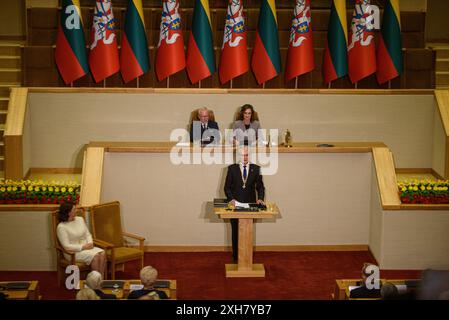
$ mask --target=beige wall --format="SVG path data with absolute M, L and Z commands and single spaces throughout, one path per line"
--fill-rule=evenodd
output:
M 401 211 L 385 211 L 382 213 L 383 217 L 382 236 L 382 252 L 381 265 L 383 269 L 415 269 L 420 270 L 428 268 L 441 269 L 449 269 L 449 211 L 421 211 L 415 210 L 411 211 L 403 210 Z
M 434 121 L 433 144 L 433 163 L 432 167 L 440 176 L 444 177 L 445 175 L 446 146 L 446 141 L 447 137 L 442 122 L 440 113 L 438 108 L 436 108 L 434 114 Z
M 27 105 L 27 109 L 25 113 L 25 121 L 23 129 L 23 176 L 27 175 L 28 172 L 31 167 L 31 138 L 32 140 L 31 133 L 31 111 L 29 101 L 28 101 Z
M 209 106 L 214 110 L 221 129 L 229 128 L 238 106 L 247 103 L 253 104 L 260 115 L 263 128 L 278 128 L 281 134 L 290 129 L 294 142 L 321 141 L 381 141 L 387 144 L 393 152 L 397 168 L 432 168 L 434 114 L 436 106 L 433 95 L 341 95 L 319 94 L 159 94 L 87 93 L 29 93 L 29 104 L 31 111 L 31 167 L 65 168 L 82 166 L 82 152 L 86 144 L 92 141 L 168 141 L 173 128 L 187 128 L 191 110 L 201 106 Z
M 355 154 L 279 154 L 279 169 L 276 175 L 264 176 L 267 201 L 275 201 L 280 209 L 281 215 L 277 220 L 257 221 L 255 228 L 255 244 L 260 245 L 323 245 L 368 244 L 371 173 L 372 160 L 370 153 L 357 153 Z M 212 245 L 225 246 L 230 244 L 230 225 L 222 221 L 213 214 L 211 202 L 215 197 L 224 197 L 223 189 L 226 170 L 224 165 L 171 165 L 168 154 L 128 153 L 106 153 L 103 174 L 102 202 L 117 200 L 121 201 L 124 227 L 126 231 L 145 236 L 147 245 Z
M 0 224 L 1 228 L 0 237 L 0 270 L 25 270 L 41 271 L 56 270 L 56 253 L 53 246 L 51 228 L 51 217 L 49 212 L 43 211 L 22 212 L 18 211 L 2 211 L 0 214 Z
M 0 36 L 8 35 L 9 36 L 22 36 L 26 34 L 25 25 L 25 4 L 24 0 L 0 0 Z
M 372 169 L 371 182 L 370 212 L 369 231 L 369 246 L 370 250 L 381 267 L 382 241 L 382 213 L 381 198 L 379 192 L 376 169 L 374 165 Z

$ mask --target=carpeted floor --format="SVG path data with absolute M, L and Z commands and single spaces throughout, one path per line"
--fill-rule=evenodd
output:
M 159 279 L 177 279 L 177 295 L 179 300 L 227 300 L 231 299 L 272 300 L 329 299 L 334 287 L 335 279 L 350 278 L 360 278 L 361 268 L 364 262 L 376 262 L 369 252 L 255 252 L 254 263 L 263 263 L 266 270 L 266 278 L 225 278 L 224 263 L 231 263 L 231 254 L 223 252 L 201 253 L 145 253 L 145 264 L 153 266 L 159 270 Z M 75 293 L 57 285 L 57 279 L 56 272 L 36 272 L 0 271 L 0 281 L 17 280 L 38 280 L 40 284 L 40 292 L 43 299 L 74 299 Z M 381 277 L 391 279 L 419 279 L 422 272 L 409 270 L 381 270 Z M 125 272 L 117 272 L 117 279 L 137 279 L 139 275 L 138 264 L 130 263 L 125 266 Z

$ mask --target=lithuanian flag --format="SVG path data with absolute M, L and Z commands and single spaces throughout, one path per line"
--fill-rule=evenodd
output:
M 122 33 L 122 44 L 120 56 L 120 66 L 123 79 L 125 83 L 130 81 L 146 73 L 150 69 L 149 60 L 148 46 L 147 42 L 142 5 L 142 0 L 129 0 L 125 20 L 124 29 Z
M 186 66 L 190 80 L 193 84 L 212 75 L 215 71 L 215 61 L 213 43 L 213 39 L 209 9 L 209 4 L 208 0 L 196 0 L 194 9 L 192 25 L 188 44 Z
M 399 76 L 403 71 L 403 62 L 401 38 L 400 13 L 399 0 L 387 0 L 384 10 L 383 21 L 381 29 L 381 35 L 379 40 L 379 44 L 377 52 L 377 79 L 380 84 L 382 84 Z
M 261 84 L 277 76 L 281 71 L 281 64 L 279 48 L 278 29 L 276 13 L 275 0 L 261 0 L 261 5 L 257 30 L 252 56 L 251 65 L 253 71 L 259 84 Z
M 55 60 L 60 73 L 65 83 L 68 84 L 80 78 L 89 72 L 86 49 L 80 5 L 78 0 L 62 0 L 61 7 L 60 20 L 58 30 L 55 54 Z
M 324 80 L 326 84 L 330 83 L 332 81 L 345 76 L 348 72 L 347 47 L 348 38 L 346 12 L 346 0 L 333 0 L 332 4 L 328 29 L 326 48 L 324 54 L 324 62 L 323 66 L 324 76 Z

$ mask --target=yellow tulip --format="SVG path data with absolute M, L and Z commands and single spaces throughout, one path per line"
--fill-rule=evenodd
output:
M 35 187 L 34 189 L 37 193 L 38 191 L 39 193 L 40 189 L 39 187 Z
M 71 186 L 68 190 L 71 194 L 74 190 Z
M 54 188 L 50 186 L 48 189 L 51 193 L 52 192 L 54 191 Z
M 33 191 L 33 187 L 31 186 L 29 186 L 28 188 L 28 192 L 29 190 L 30 192 Z
M 1 192 L 5 192 L 6 191 L 5 187 L 1 187 L 0 190 Z

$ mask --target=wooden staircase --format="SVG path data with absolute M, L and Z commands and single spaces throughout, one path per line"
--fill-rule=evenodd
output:
M 429 43 L 427 47 L 434 49 L 436 52 L 436 89 L 449 89 L 449 43 Z
M 4 178 L 4 141 L 3 137 L 5 130 L 6 117 L 7 117 L 10 92 L 10 87 L 20 87 L 22 81 L 21 58 L 21 48 L 22 42 L 0 41 L 0 178 Z

